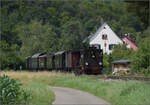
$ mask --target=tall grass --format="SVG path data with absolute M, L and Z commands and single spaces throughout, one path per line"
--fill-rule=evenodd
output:
M 52 92 L 47 86 L 49 85 L 56 86 L 60 86 L 73 88 L 88 92 L 94 94 L 94 95 L 104 99 L 107 101 L 108 101 L 113 104 L 118 104 L 116 105 L 123 104 L 150 104 L 150 87 L 147 83 L 143 82 L 135 81 L 114 81 L 108 82 L 97 80 L 95 76 L 89 76 L 85 75 L 77 77 L 73 74 L 69 74 L 50 72 L 3 72 L 3 74 L 6 74 L 14 78 L 18 78 L 25 84 L 24 87 L 24 88 L 31 89 L 35 95 L 33 95 L 34 99 L 30 102 L 36 104 L 42 103 L 50 103 L 54 100 L 54 96 Z M 44 97 L 44 96 L 49 97 L 43 102 L 42 101 L 44 100 L 40 100 L 39 97 L 45 98 Z M 41 92 L 39 92 L 38 88 L 41 89 Z M 42 97 L 42 94 L 46 94 L 44 95 Z M 46 91 L 46 93 L 43 92 Z M 35 101 L 37 100 L 38 102 Z
M 49 104 L 50 105 L 54 99 L 54 94 L 50 89 L 49 87 L 48 89 L 48 86 L 42 84 L 37 82 L 31 81 L 33 82 L 25 83 L 23 87 L 23 88 L 31 92 L 31 99 L 29 103 L 29 104 L 34 105 L 45 105 Z
M 30 99 L 30 93 L 21 88 L 21 85 L 19 81 L 15 79 L 9 78 L 9 77 L 5 75 L 1 76 L 0 74 L 0 105 L 2 104 L 3 105 L 19 104 L 27 104 L 29 99 Z
M 0 72 L 0 75 L 4 74 L 8 75 L 8 76 L 13 78 L 18 79 L 22 82 L 23 86 L 22 84 L 22 89 L 30 92 L 31 97 L 28 103 L 30 105 L 51 105 L 54 99 L 54 93 L 50 90 L 52 89 L 48 88 L 48 85 L 44 84 L 43 83 L 36 80 L 34 79 L 37 78 L 41 77 L 47 74 L 43 72 L 44 73 L 36 72 L 38 73 L 32 72 L 28 72 L 22 71 L 24 72 Z

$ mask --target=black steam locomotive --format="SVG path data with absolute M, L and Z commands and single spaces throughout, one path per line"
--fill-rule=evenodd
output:
M 76 74 L 83 74 L 81 73 L 88 74 L 100 74 L 102 70 L 103 66 L 103 53 L 101 49 L 97 49 L 94 47 L 90 47 L 89 49 L 71 50 L 58 52 L 54 54 L 46 53 L 39 53 L 35 54 L 32 56 L 27 58 L 27 69 L 32 70 L 52 70 L 61 71 L 74 72 Z

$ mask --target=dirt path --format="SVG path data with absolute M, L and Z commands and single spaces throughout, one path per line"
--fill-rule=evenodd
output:
M 85 104 L 89 105 L 94 104 L 106 105 L 110 105 L 110 104 L 102 99 L 99 98 L 86 92 L 84 92 L 77 90 L 69 88 L 59 87 L 51 87 L 50 85 L 50 88 L 54 91 L 55 95 L 55 102 L 54 100 L 53 104 L 77 104 L 75 105 L 80 104 Z

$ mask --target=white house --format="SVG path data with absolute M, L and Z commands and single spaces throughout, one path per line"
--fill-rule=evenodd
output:
M 102 50 L 103 48 L 103 53 L 111 54 L 109 53 L 111 53 L 114 46 L 114 45 L 119 44 L 123 44 L 123 42 L 112 30 L 107 23 L 104 23 L 96 32 L 95 34 L 89 36 L 88 39 L 89 37 L 89 42 L 90 46 L 100 45 L 99 46 Z

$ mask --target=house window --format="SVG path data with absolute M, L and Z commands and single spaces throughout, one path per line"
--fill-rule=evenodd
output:
M 114 48 L 114 44 L 110 44 L 109 46 L 109 50 L 112 50 Z
M 101 45 L 95 45 L 96 49 L 101 49 Z
M 93 45 L 93 47 L 95 47 L 97 49 L 101 49 L 101 45 L 97 44 Z
M 102 37 L 103 40 L 107 40 L 107 34 L 103 34 Z

